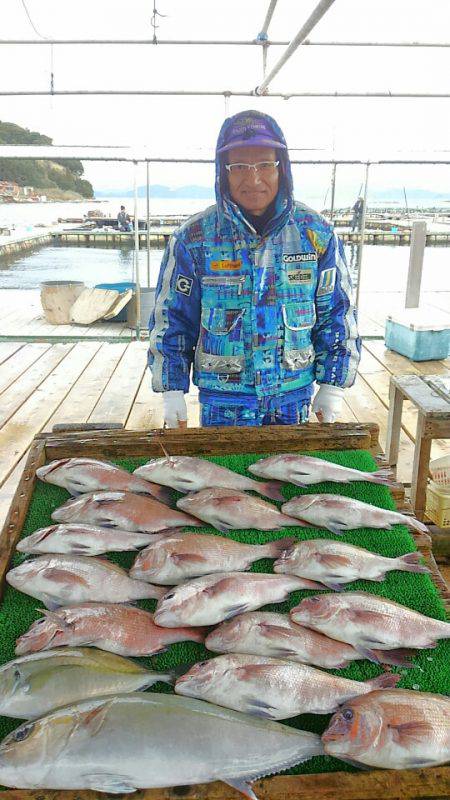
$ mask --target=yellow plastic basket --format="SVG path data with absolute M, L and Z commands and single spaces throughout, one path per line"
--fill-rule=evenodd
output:
M 450 455 L 448 455 L 431 461 L 429 467 L 433 483 L 443 489 L 450 491 Z
M 438 527 L 445 528 L 450 528 L 450 492 L 443 491 L 442 488 L 431 481 L 427 488 L 426 499 L 426 514 Z

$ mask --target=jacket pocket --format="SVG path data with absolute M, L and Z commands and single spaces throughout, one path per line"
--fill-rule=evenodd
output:
M 239 373 L 244 370 L 245 362 L 243 334 L 243 319 L 246 309 L 209 308 L 202 307 L 200 334 L 196 352 L 196 370 L 201 371 L 225 374 Z
M 287 303 L 282 306 L 282 312 L 284 331 L 283 356 L 283 367 L 289 371 L 299 371 L 314 363 L 315 353 L 312 342 L 311 332 L 316 320 L 314 301 L 297 302 Z

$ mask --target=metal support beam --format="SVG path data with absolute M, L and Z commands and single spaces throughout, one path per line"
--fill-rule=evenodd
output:
M 147 287 L 151 288 L 150 287 L 150 194 L 149 171 L 149 162 L 146 163 L 146 213 L 147 235 L 146 239 L 147 251 Z
M 335 193 L 336 175 L 336 171 L 337 165 L 335 162 L 332 167 L 331 188 L 330 212 L 330 221 L 333 222 L 334 209 L 335 201 Z
M 139 260 L 139 229 L 138 206 L 137 174 L 138 162 L 134 160 L 134 278 L 136 285 L 136 322 L 135 326 L 136 332 L 136 339 L 140 341 L 141 319 L 141 302 L 140 283 Z
M 264 79 L 262 83 L 255 90 L 255 95 L 260 95 L 265 94 L 268 87 L 271 82 L 298 47 L 306 38 L 310 32 L 332 5 L 335 0 L 320 0 L 320 1 L 310 16 L 297 34 L 291 42 L 284 53 L 276 63 L 268 75 Z
M 167 45 L 172 46 L 176 45 L 187 46 L 260 46 L 264 45 L 273 46 L 287 46 L 291 43 L 286 40 L 262 40 L 258 39 L 252 40 L 163 40 L 158 39 L 156 43 L 151 39 L 47 39 L 43 40 L 23 39 L 0 39 L 0 46 L 53 45 L 63 46 L 82 45 L 123 45 L 127 46 L 140 45 Z M 401 42 L 365 41 L 312 41 L 305 39 L 302 46 L 349 47 L 430 48 L 450 48 L 450 42 L 428 42 L 406 41 Z
M 270 2 L 263 25 L 262 29 L 258 35 L 257 40 L 260 41 L 267 42 L 268 38 L 267 35 L 269 26 L 278 0 L 270 0 Z
M 0 90 L 0 96 L 134 96 L 175 96 L 224 97 L 228 96 L 245 97 L 254 97 L 256 91 L 207 90 L 138 90 L 132 89 L 120 90 L 116 89 L 108 90 L 103 89 L 83 90 L 75 89 L 73 90 L 56 90 L 52 92 L 47 90 L 16 90 L 8 91 Z M 374 92 L 332 92 L 322 91 L 306 92 L 264 92 L 264 97 L 272 97 L 288 100 L 294 98 L 354 98 L 425 99 L 450 99 L 450 92 L 392 92 L 388 91 Z
M 367 206 L 368 184 L 370 163 L 367 162 L 366 167 L 364 188 L 363 207 L 360 226 L 360 236 L 358 246 L 356 264 L 357 278 L 355 307 L 358 308 L 359 304 L 361 277 L 362 255 L 363 251 L 366 221 Z
M 420 295 L 424 256 L 426 243 L 427 227 L 426 221 L 414 221 L 412 227 L 409 264 L 405 303 L 405 308 L 418 308 L 420 301 Z

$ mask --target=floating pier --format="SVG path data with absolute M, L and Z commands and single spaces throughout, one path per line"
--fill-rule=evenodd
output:
M 69 231 L 55 232 L 51 235 L 54 242 L 61 245 L 98 246 L 122 247 L 125 245 L 134 246 L 135 238 L 135 232 L 120 232 L 116 230 L 93 230 L 78 229 Z M 150 244 L 156 247 L 159 245 L 165 246 L 173 232 L 178 226 L 174 224 L 170 225 L 160 226 L 150 229 Z M 139 247 L 143 248 L 147 246 L 147 231 L 138 231 L 139 243 Z

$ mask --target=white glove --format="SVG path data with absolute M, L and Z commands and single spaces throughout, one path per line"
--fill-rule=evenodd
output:
M 344 389 L 333 385 L 325 384 L 321 384 L 313 402 L 312 409 L 316 415 L 319 422 L 332 423 L 339 417 L 342 407 Z
M 167 391 L 163 393 L 164 414 L 164 423 L 165 427 L 170 428 L 186 427 L 187 417 L 187 407 L 183 391 L 179 390 L 175 390 L 171 391 Z

